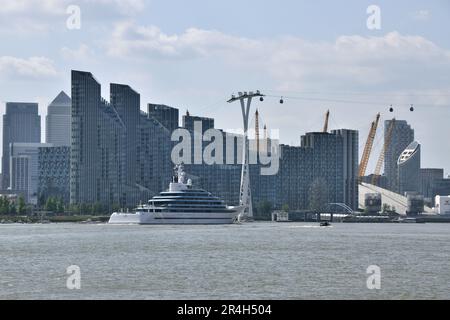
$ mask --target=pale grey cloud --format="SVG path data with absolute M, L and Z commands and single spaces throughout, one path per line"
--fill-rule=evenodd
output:
M 58 13 L 62 13 L 64 6 L 64 1 L 52 0 L 2 0 L 0 3 L 0 14 L 15 14 L 27 12 L 44 12 L 53 14 Z
M 136 15 L 143 11 L 146 5 L 146 0 L 80 0 L 76 1 L 68 0 L 0 0 L 0 34 L 44 34 L 50 30 L 54 30 L 56 26 L 65 26 L 65 22 L 69 15 L 66 9 L 71 5 L 76 5 L 80 7 L 82 19 L 101 20 L 110 19 L 113 21 L 122 17 L 128 17 Z
M 256 48 L 262 44 L 259 41 L 230 36 L 215 30 L 206 30 L 195 28 L 190 28 L 181 34 L 168 35 L 163 32 L 156 26 L 140 26 L 131 21 L 117 23 L 113 31 L 112 36 L 107 46 L 108 52 L 111 56 L 120 57 L 144 57 L 149 55 L 153 57 L 168 59 L 187 59 L 203 57 L 208 57 L 215 53 L 224 54 L 231 54 L 238 50 Z
M 255 69 L 274 80 L 278 89 L 300 91 L 308 87 L 341 88 L 383 87 L 390 90 L 424 90 L 448 88 L 448 84 L 444 81 L 450 73 L 450 52 L 421 36 L 403 35 L 397 32 L 391 32 L 379 37 L 349 36 L 340 36 L 333 42 L 314 42 L 291 36 L 268 39 L 251 39 L 229 35 L 216 30 L 206 30 L 191 28 L 179 34 L 166 34 L 155 26 L 141 26 L 129 21 L 117 24 L 107 44 L 107 51 L 110 56 L 131 59 L 149 60 L 160 59 L 168 60 L 173 59 L 179 60 L 208 59 L 223 64 Z
M 16 78 L 27 78 L 40 79 L 44 78 L 55 77 L 59 75 L 54 65 L 53 61 L 47 58 L 43 57 L 31 57 L 26 59 L 9 56 L 0 56 L 0 76 L 9 80 Z
M 402 35 L 397 32 L 392 32 L 380 37 L 344 36 L 338 37 L 334 43 L 313 43 L 293 38 L 284 40 L 277 46 L 277 50 L 270 54 L 268 67 L 273 75 L 281 82 L 281 87 L 287 90 L 299 90 L 308 84 L 313 84 L 338 88 L 343 87 L 358 87 L 391 86 L 391 89 L 420 88 L 432 88 L 436 85 L 441 86 L 444 78 L 450 71 L 450 52 L 436 45 L 423 37 Z

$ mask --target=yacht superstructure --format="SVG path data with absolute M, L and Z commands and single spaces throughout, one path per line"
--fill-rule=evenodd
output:
M 162 192 L 148 201 L 148 204 L 138 206 L 132 213 L 121 212 L 113 213 L 110 218 L 109 223 L 112 224 L 230 224 L 236 222 L 243 210 L 243 206 L 233 207 L 227 206 L 224 201 L 204 190 L 194 187 L 190 179 L 186 181 L 186 176 L 182 164 L 175 167 L 175 173 L 167 191 Z

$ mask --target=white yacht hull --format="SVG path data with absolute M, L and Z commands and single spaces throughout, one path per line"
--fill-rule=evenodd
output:
M 229 212 L 221 213 L 183 212 L 152 212 L 138 211 L 135 213 L 113 213 L 109 220 L 109 224 L 138 224 L 142 225 L 149 224 L 188 224 L 192 225 L 197 224 L 231 224 L 236 222 L 237 217 L 242 209 L 238 208 Z
M 112 214 L 109 220 L 109 224 L 138 224 L 142 225 L 151 224 L 202 224 L 206 225 L 215 224 L 231 224 L 238 221 L 238 218 L 244 210 L 244 206 L 226 206 L 223 200 L 202 189 L 194 188 L 190 179 L 185 183 L 185 174 L 182 163 L 175 167 L 176 171 L 168 190 L 161 192 L 148 201 L 147 205 L 139 205 L 133 213 L 117 212 Z

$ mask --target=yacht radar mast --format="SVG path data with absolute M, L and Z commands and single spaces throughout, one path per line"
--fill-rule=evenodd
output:
M 176 165 L 174 168 L 175 173 L 176 181 L 177 182 L 181 184 L 185 184 L 185 180 L 186 174 L 184 170 L 184 166 L 182 162 L 181 164 Z

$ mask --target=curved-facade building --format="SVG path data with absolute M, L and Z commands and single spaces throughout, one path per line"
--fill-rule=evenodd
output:
M 398 160 L 402 153 L 414 140 L 414 131 L 408 123 L 404 120 L 395 120 L 395 122 L 392 133 L 390 143 L 387 143 L 385 152 L 384 167 L 385 173 L 387 180 L 387 189 L 388 189 L 394 192 L 400 193 L 399 180 L 399 175 Z M 384 135 L 385 143 L 388 136 L 388 132 L 394 120 L 386 120 L 384 126 Z
M 420 169 L 421 163 L 420 158 L 421 148 L 420 144 L 416 141 L 414 141 L 403 151 L 398 159 L 397 163 L 398 167 L 398 182 L 400 195 L 406 192 L 420 192 Z

